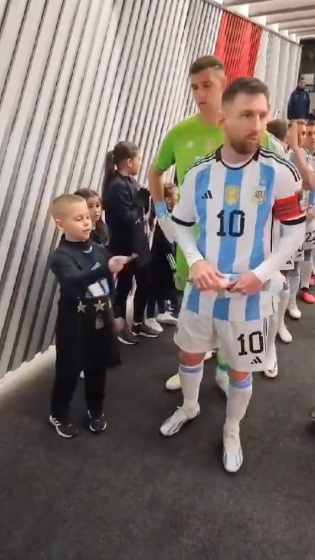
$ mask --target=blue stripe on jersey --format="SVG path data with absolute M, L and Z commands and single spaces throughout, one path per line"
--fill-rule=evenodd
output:
M 226 320 L 225 321 L 229 320 L 229 315 L 231 298 L 227 298 L 225 299 L 218 299 L 214 302 L 213 311 L 213 317 L 216 319 Z
M 260 294 L 259 294 L 252 296 L 248 296 L 247 298 L 245 310 L 245 321 L 251 321 L 255 320 L 260 319 Z
M 223 273 L 234 273 L 233 266 L 236 254 L 237 244 L 239 238 L 230 234 L 230 220 L 231 212 L 236 211 L 240 209 L 240 195 L 235 197 L 235 203 L 231 200 L 232 204 L 228 201 L 229 190 L 231 188 L 239 190 L 241 189 L 244 171 L 244 168 L 234 169 L 227 168 L 224 187 L 224 198 L 222 211 L 224 211 L 224 228 L 225 236 L 220 237 L 220 244 L 218 262 L 218 270 Z M 235 220 L 237 228 L 237 217 Z
M 254 188 L 259 188 L 259 186 L 263 187 L 265 191 L 265 200 L 261 203 L 257 203 L 257 213 L 255 229 L 254 240 L 249 265 L 250 270 L 252 270 L 261 264 L 266 258 L 265 254 L 264 239 L 265 238 L 264 231 L 267 222 L 270 217 L 272 206 L 272 200 L 274 192 L 275 170 L 270 166 L 260 163 L 260 185 Z
M 187 299 L 186 308 L 187 309 L 197 314 L 199 314 L 200 299 L 200 291 L 194 286 L 193 285 Z
M 211 164 L 198 172 L 195 181 L 195 201 L 200 228 L 197 246 L 202 256 L 206 257 L 207 228 L 207 213 L 208 199 L 203 196 L 207 191 L 209 187 L 211 170 Z M 187 303 L 186 308 L 192 312 L 199 313 L 200 297 L 200 291 L 193 287 L 192 288 L 187 299 Z
M 258 187 L 262 187 L 265 192 L 265 198 L 263 202 L 259 203 L 257 201 L 257 213 L 254 238 L 252 250 L 249 263 L 249 269 L 252 270 L 261 264 L 266 258 L 265 251 L 264 240 L 265 236 L 264 231 L 272 209 L 272 200 L 274 191 L 275 171 L 272 167 L 260 162 L 260 179 Z M 248 321 L 255 320 L 260 318 L 260 294 L 253 296 L 249 296 L 246 303 L 245 316 L 245 320 Z M 253 188 L 257 188 L 255 184 Z
M 235 197 L 236 201 L 234 204 L 229 204 L 228 198 L 229 188 L 241 189 L 244 170 L 243 168 L 237 169 L 233 169 L 227 168 L 224 187 L 224 198 L 222 211 L 224 211 L 224 230 L 227 234 L 221 238 L 218 261 L 218 269 L 223 273 L 230 273 L 234 272 L 233 265 L 235 259 L 238 239 L 238 237 L 229 236 L 230 222 L 230 218 L 231 212 L 239 210 L 240 199 L 240 195 Z M 230 298 L 225 299 L 217 299 L 214 304 L 213 313 L 213 318 L 224 320 L 229 320 L 230 302 Z

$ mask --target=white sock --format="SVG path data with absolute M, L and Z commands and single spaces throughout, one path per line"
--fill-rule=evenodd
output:
M 309 284 L 312 273 L 312 262 L 311 260 L 305 261 L 307 260 L 304 260 L 300 262 L 300 268 L 301 284 L 301 288 L 309 288 Z
M 299 275 L 297 276 L 292 276 L 288 277 L 289 281 L 290 291 L 289 301 L 292 302 L 296 302 L 297 296 L 298 290 L 299 292 L 300 281 L 300 277 Z
M 180 363 L 179 372 L 180 378 L 182 391 L 184 400 L 184 407 L 187 409 L 194 409 L 198 403 L 200 385 L 202 380 L 203 374 L 203 369 L 204 365 L 203 362 L 195 366 L 186 366 Z
M 248 376 L 244 381 L 238 382 L 231 377 L 226 411 L 226 420 L 224 428 L 224 433 L 229 433 L 233 432 L 238 434 L 241 420 L 244 418 L 252 395 L 252 374 L 248 374 Z
M 289 286 L 282 290 L 280 294 L 280 298 L 278 306 L 278 328 L 280 328 L 284 323 L 284 319 L 287 307 L 289 302 L 290 296 L 290 291 Z
M 278 329 L 278 308 L 277 308 L 273 316 L 270 317 L 269 320 L 268 330 L 267 341 L 266 356 L 270 358 L 273 354 L 276 354 L 276 347 L 275 342 Z

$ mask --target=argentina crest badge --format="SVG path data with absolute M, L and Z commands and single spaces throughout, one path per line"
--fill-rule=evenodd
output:
M 258 205 L 262 204 L 266 201 L 267 197 L 267 187 L 266 182 L 260 173 L 260 175 L 258 183 L 258 185 L 254 194 L 254 203 L 255 201 Z
M 265 202 L 267 197 L 266 188 L 264 187 L 260 187 L 255 191 L 254 196 L 254 200 L 257 204 L 261 204 Z

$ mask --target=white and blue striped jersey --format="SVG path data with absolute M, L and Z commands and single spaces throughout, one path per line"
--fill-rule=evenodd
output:
M 181 187 L 179 203 L 174 209 L 172 218 L 177 225 L 192 227 L 195 223 L 199 224 L 199 235 L 197 241 L 197 248 L 202 257 L 224 274 L 238 274 L 253 270 L 265 261 L 272 251 L 272 231 L 274 218 L 286 224 L 298 222 L 305 213 L 300 207 L 299 198 L 301 187 L 301 178 L 295 167 L 290 162 L 261 147 L 250 161 L 239 167 L 233 167 L 223 162 L 221 156 L 221 149 L 198 162 L 189 170 Z M 190 310 L 200 314 L 212 314 L 215 319 L 234 321 L 246 321 L 255 320 L 272 315 L 272 293 L 265 291 L 253 296 L 234 295 L 220 300 L 214 292 L 201 292 L 188 282 L 183 303 Z

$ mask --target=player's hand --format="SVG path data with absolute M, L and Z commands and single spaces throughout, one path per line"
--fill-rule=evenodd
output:
M 231 293 L 240 293 L 241 295 L 245 295 L 249 296 L 251 295 L 255 295 L 264 289 L 265 286 L 253 272 L 248 272 L 240 275 L 242 276 L 232 284 L 228 288 Z
M 204 260 L 200 260 L 193 264 L 190 270 L 190 278 L 194 284 L 199 290 L 203 291 L 212 290 L 218 292 L 226 288 L 228 282 L 225 275 L 221 273 L 206 261 Z
M 297 123 L 293 122 L 288 132 L 287 139 L 287 143 L 292 150 L 294 151 L 298 149 L 299 148 L 298 135 L 298 130 Z
M 314 215 L 310 212 L 308 212 L 306 216 L 307 221 L 312 221 L 314 219 Z
M 125 265 L 129 263 L 132 259 L 130 256 L 113 256 L 109 261 L 109 267 L 110 271 L 114 274 L 118 273 L 123 269 Z

